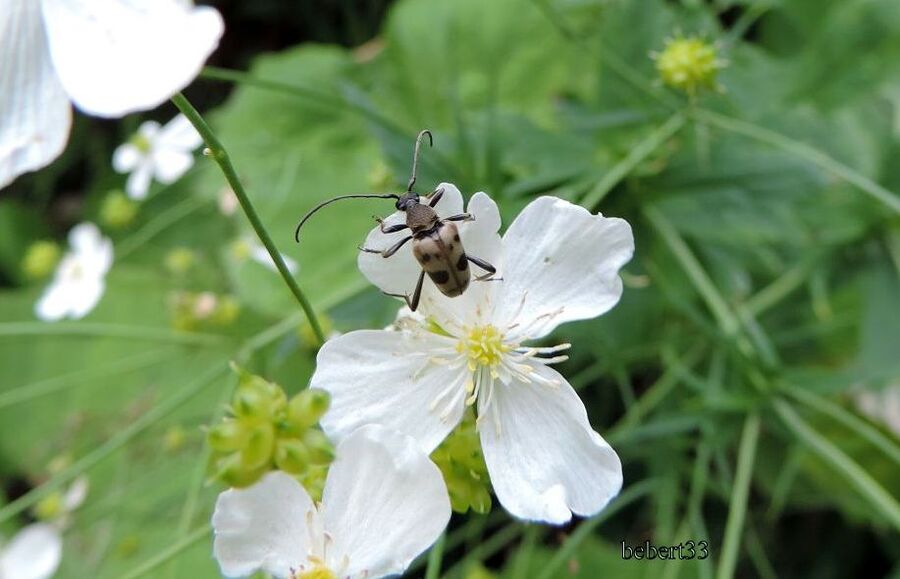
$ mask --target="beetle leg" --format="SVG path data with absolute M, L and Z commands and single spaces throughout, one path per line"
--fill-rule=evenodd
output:
M 493 277 L 497 272 L 495 267 L 487 261 L 467 254 L 466 256 L 469 261 L 480 268 L 486 271 L 488 273 L 475 277 L 475 281 L 502 281 L 502 278 L 497 278 Z
M 382 250 L 368 248 L 362 247 L 358 247 L 359 250 L 364 252 L 380 254 L 383 258 L 388 258 L 395 254 L 402 246 L 412 238 L 412 236 L 407 236 L 399 241 L 388 249 Z
M 381 232 L 387 234 L 398 232 L 408 228 L 408 226 L 404 223 L 400 223 L 386 227 L 385 227 L 383 218 L 376 216 L 372 216 L 378 224 Z
M 475 217 L 468 213 L 463 213 L 457 215 L 451 216 L 443 219 L 443 221 L 475 221 Z
M 383 292 L 387 296 L 403 298 L 412 312 L 416 311 L 419 303 L 423 286 L 425 271 L 421 270 L 412 298 L 406 294 L 398 294 Z
M 434 208 L 439 201 L 442 197 L 444 192 L 443 188 L 436 190 L 432 195 L 428 202 L 429 207 Z

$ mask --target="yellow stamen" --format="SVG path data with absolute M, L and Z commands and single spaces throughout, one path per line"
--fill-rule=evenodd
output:
M 466 331 L 457 344 L 455 349 L 461 354 L 466 354 L 468 361 L 468 368 L 473 372 L 480 367 L 495 368 L 501 361 L 504 354 L 512 350 L 513 346 L 505 344 L 501 333 L 494 325 L 478 326 Z

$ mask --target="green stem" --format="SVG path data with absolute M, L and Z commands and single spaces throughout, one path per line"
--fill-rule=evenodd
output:
M 596 211 L 596 207 L 615 186 L 659 147 L 665 143 L 679 131 L 686 124 L 686 116 L 681 112 L 676 112 L 665 123 L 661 125 L 633 148 L 628 154 L 608 171 L 603 177 L 584 197 L 581 201 L 581 205 Z
M 831 442 L 809 426 L 785 400 L 776 400 L 773 404 L 775 410 L 787 427 L 825 462 L 846 479 L 871 505 L 875 513 L 880 514 L 894 527 L 895 531 L 900 531 L 900 505 L 895 498 L 870 476 L 868 472 L 861 467 Z
M 239 201 L 243 210 L 260 240 L 266 248 L 276 267 L 290 290 L 298 301 L 308 320 L 314 333 L 321 344 L 325 343 L 325 337 L 315 312 L 287 267 L 279 251 L 264 226 L 239 179 L 226 150 L 201 115 L 182 94 L 178 93 L 172 97 L 172 101 L 191 123 L 202 137 L 209 150 L 209 154 L 219 166 L 226 179 Z
M 737 468 L 732 491 L 721 556 L 716 575 L 718 579 L 726 579 L 734 575 L 747 507 L 748 497 L 760 428 L 760 421 L 757 414 L 749 414 L 745 421 L 739 447 Z
M 115 338 L 154 341 L 159 341 L 167 343 L 207 345 L 221 344 L 225 341 L 223 337 L 218 335 L 187 332 L 178 332 L 162 328 L 132 326 L 121 324 L 91 323 L 73 322 L 59 322 L 50 324 L 45 322 L 12 322 L 0 323 L 0 337 L 6 337 L 39 336 L 43 337 L 56 336 L 85 336 L 105 338 Z
M 432 547 L 428 557 L 428 562 L 425 577 L 425 579 L 437 579 L 440 575 L 441 566 L 446 538 L 446 532 L 439 537 L 436 543 Z
M 832 158 L 825 153 L 809 145 L 789 138 L 776 132 L 749 122 L 733 118 L 708 110 L 697 108 L 692 111 L 693 117 L 699 122 L 707 123 L 725 130 L 758 140 L 789 152 L 814 164 L 853 185 L 890 208 L 896 213 L 900 214 L 900 197 L 862 174 Z
M 208 525 L 203 525 L 165 549 L 135 568 L 121 576 L 120 579 L 136 579 L 144 576 L 155 570 L 187 549 L 198 543 L 204 539 L 210 537 L 210 530 Z

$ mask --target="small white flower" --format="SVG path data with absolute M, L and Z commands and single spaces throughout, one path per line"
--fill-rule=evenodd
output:
M 197 74 L 208 56 L 216 47 L 223 30 L 223 22 L 218 12 L 211 7 L 196 7 L 188 0 L 155 0 L 149 3 L 130 0 L 5 0 L 0 11 L 0 114 L 0 187 L 7 185 L 20 174 L 46 166 L 61 153 L 65 146 L 71 125 L 71 100 L 82 112 L 103 117 L 119 117 L 132 112 L 154 108 L 187 85 Z
M 129 141 L 119 146 L 115 151 L 113 157 L 113 168 L 120 173 L 130 173 L 126 185 L 126 192 L 131 199 L 140 200 L 146 198 L 152 178 L 164 184 L 170 184 L 176 181 L 194 165 L 193 150 L 202 144 L 202 138 L 184 115 L 179 114 L 163 127 L 154 121 L 147 121 L 140 126 L 137 134 Z
M 225 491 L 219 495 L 212 520 L 215 532 L 214 553 L 225 577 L 241 577 L 262 570 L 276 577 L 373 579 L 402 572 L 417 555 L 427 549 L 443 531 L 450 517 L 450 503 L 441 473 L 410 437 L 372 425 L 350 434 L 336 449 L 337 457 L 328 472 L 321 504 L 314 505 L 308 494 L 294 478 L 282 472 L 270 472 L 249 489 Z
M 616 305 L 623 290 L 618 270 L 629 261 L 635 248 L 630 227 L 624 220 L 593 215 L 583 208 L 550 196 L 530 202 L 500 239 L 500 217 L 495 203 L 485 193 L 476 193 L 467 206 L 475 221 L 458 223 L 465 252 L 496 265 L 501 281 L 473 282 L 462 296 L 447 299 L 426 279 L 417 315 L 430 321 L 426 325 L 409 316 L 395 324 L 396 331 L 353 331 L 329 342 L 320 350 L 311 386 L 331 392 L 331 408 L 321 421 L 328 436 L 339 440 L 363 424 L 376 423 L 405 432 L 418 440 L 425 451 L 432 452 L 460 421 L 467 406 L 477 404 L 479 436 L 493 487 L 501 504 L 516 517 L 553 523 L 566 523 L 573 513 L 585 516 L 598 512 L 619 492 L 622 482 L 621 464 L 615 452 L 590 426 L 584 406 L 565 378 L 549 366 L 566 358 L 559 354 L 570 346 L 531 347 L 526 342 L 543 338 L 562 322 L 597 317 Z M 359 265 L 364 274 L 385 292 L 409 295 L 421 269 L 407 244 L 391 258 L 360 252 Z M 440 184 L 445 194 L 435 209 L 443 217 L 463 212 L 462 196 L 454 185 Z M 386 235 L 374 228 L 364 244 L 372 248 L 388 248 L 409 231 Z M 405 219 L 399 211 L 384 221 L 387 226 Z
M 278 272 L 277 266 L 266 248 L 254 237 L 247 236 L 237 240 L 232 245 L 232 254 L 239 260 L 243 260 L 248 258 L 274 272 Z M 280 252 L 281 257 L 290 273 L 294 274 L 298 271 L 299 267 L 298 263 L 290 257 Z
M 227 217 L 233 216 L 239 206 L 239 200 L 231 187 L 226 185 L 220 190 L 218 198 L 218 208 L 223 215 Z
M 857 408 L 864 414 L 876 421 L 881 423 L 897 436 L 900 437 L 900 382 L 888 385 L 880 390 L 867 389 L 856 392 L 854 398 Z
M 77 319 L 82 318 L 94 308 L 99 301 L 105 289 L 105 277 L 112 264 L 113 256 L 113 247 L 111 241 L 102 235 L 98 228 L 92 223 L 83 223 L 73 227 L 68 236 L 70 249 L 57 266 L 54 278 L 34 307 L 38 318 L 45 321 L 57 321 L 66 317 Z
M 62 539 L 60 530 L 53 525 L 42 523 L 36 523 L 25 527 L 21 530 L 5 545 L 0 545 L 0 579 L 47 579 L 55 573 L 60 563 L 62 555 Z

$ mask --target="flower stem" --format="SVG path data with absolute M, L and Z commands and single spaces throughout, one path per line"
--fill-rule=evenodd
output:
M 717 579 L 725 579 L 733 577 L 747 509 L 749 490 L 756 453 L 756 449 L 760 431 L 760 423 L 759 416 L 754 413 L 746 417 L 738 451 L 738 461 L 734 484 L 732 490 L 728 516 L 722 550 L 716 575 Z
M 202 137 L 212 157 L 219 166 L 261 242 L 263 243 L 282 277 L 302 308 L 319 343 L 325 343 L 325 337 L 314 310 L 288 269 L 279 251 L 261 221 L 236 173 L 227 151 L 200 114 L 182 94 L 178 92 L 171 100 L 192 124 Z

